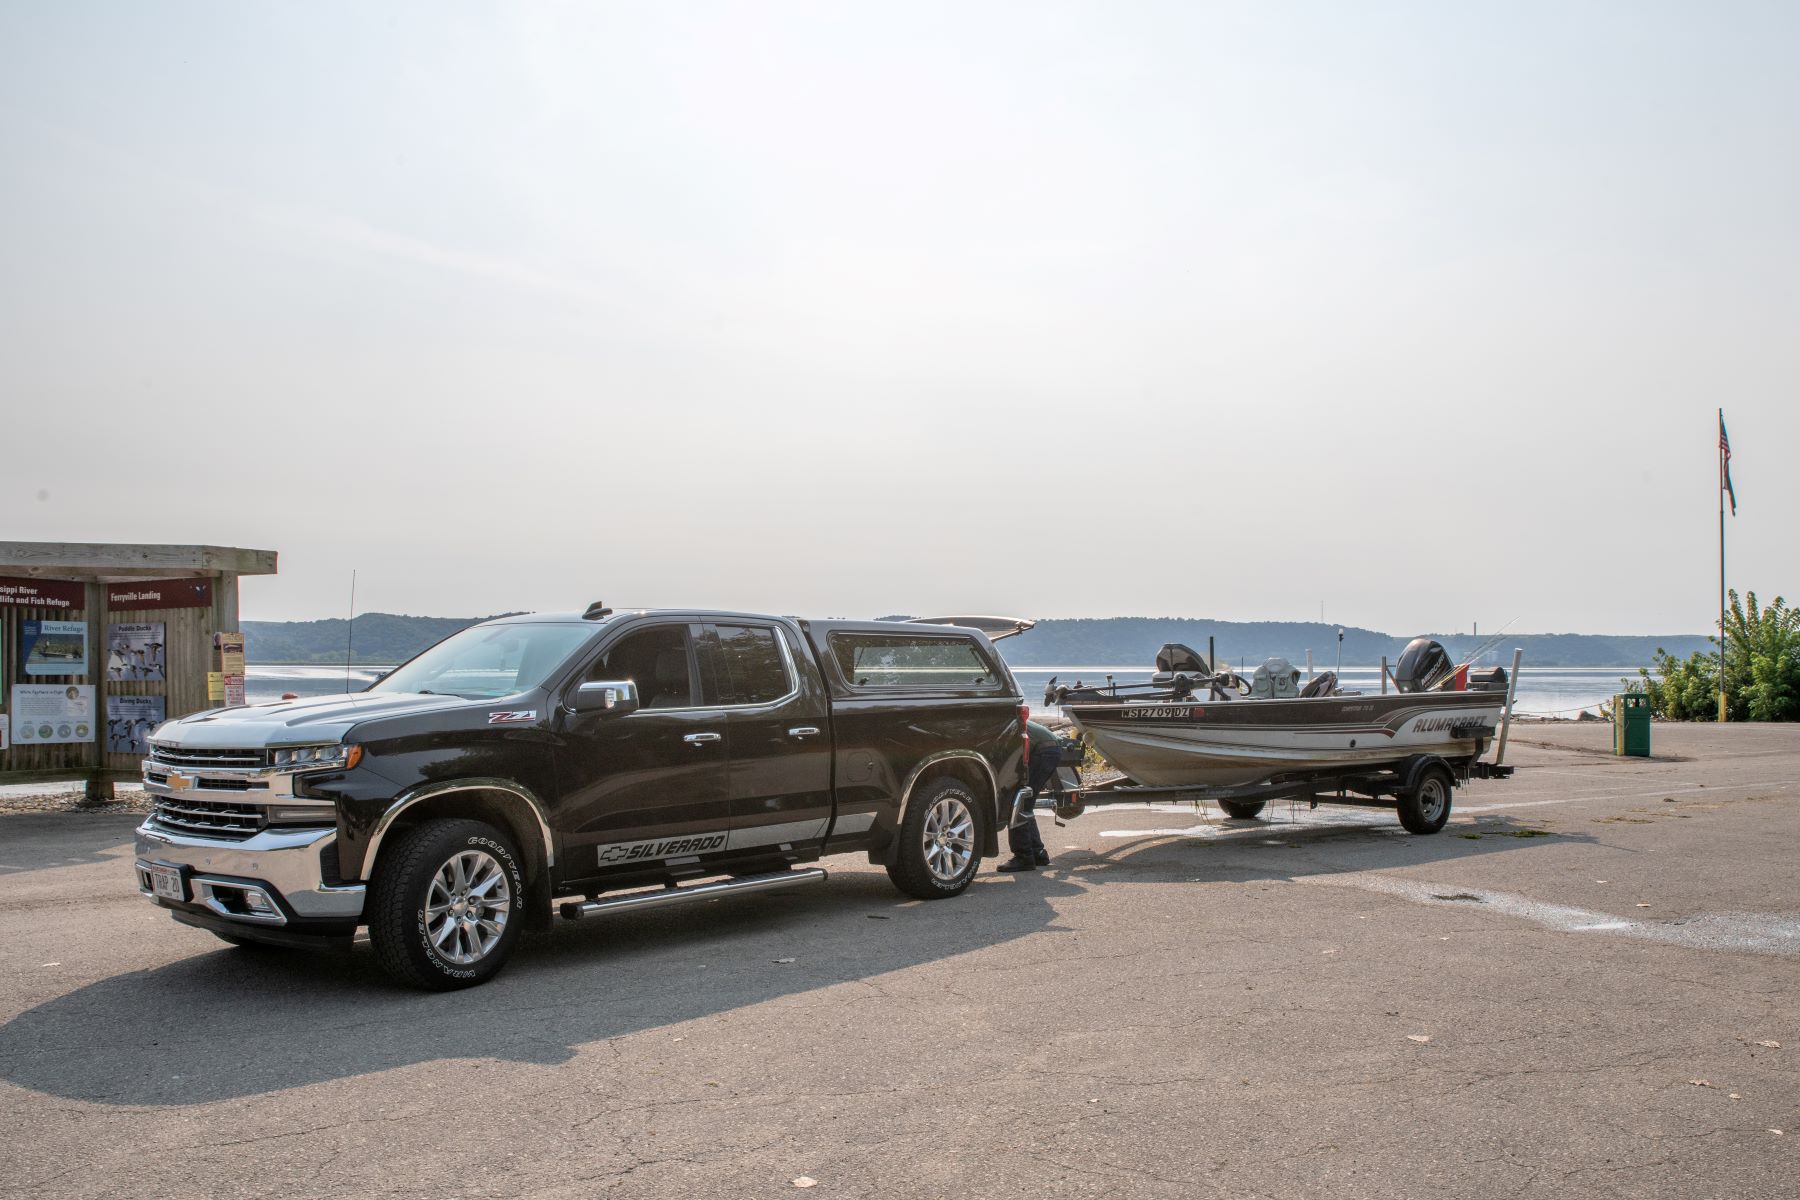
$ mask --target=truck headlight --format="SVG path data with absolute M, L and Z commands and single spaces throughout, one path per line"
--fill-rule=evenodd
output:
M 271 764 L 278 768 L 289 768 L 299 770 L 322 769 L 352 769 L 361 757 L 362 747 L 357 745 L 331 744 L 325 745 L 286 747 L 275 749 L 272 754 Z

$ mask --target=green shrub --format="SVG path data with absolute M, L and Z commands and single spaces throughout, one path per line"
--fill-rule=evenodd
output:
M 1730 721 L 1800 721 L 1800 610 L 1790 609 L 1781 597 L 1761 608 L 1753 591 L 1741 600 L 1735 591 L 1729 594 L 1725 675 Z M 1696 652 L 1686 659 L 1678 659 L 1658 648 L 1653 670 L 1640 669 L 1641 679 L 1627 684 L 1648 694 L 1654 716 L 1679 720 L 1716 720 L 1719 672 L 1717 638 L 1712 653 Z

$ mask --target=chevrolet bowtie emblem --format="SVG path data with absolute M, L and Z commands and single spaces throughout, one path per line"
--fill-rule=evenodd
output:
M 173 789 L 188 789 L 193 787 L 196 779 L 176 772 L 170 772 L 167 777 L 167 786 Z

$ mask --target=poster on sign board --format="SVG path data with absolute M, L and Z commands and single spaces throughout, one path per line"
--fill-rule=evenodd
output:
M 245 645 L 242 633 L 232 632 L 222 632 L 214 635 L 221 678 L 220 700 L 227 707 L 239 707 L 245 704 Z
M 23 661 L 23 673 L 28 676 L 62 676 L 87 674 L 88 662 L 87 627 L 84 621 L 28 619 L 21 622 L 21 657 Z
M 114 682 L 145 681 L 161 681 L 165 679 L 165 622 L 112 624 L 108 626 L 107 679 Z
M 165 720 L 166 700 L 161 696 L 108 696 L 107 701 L 106 747 L 108 752 L 147 755 L 149 751 L 149 735 Z
M 11 733 L 15 745 L 87 742 L 93 740 L 94 689 L 92 685 L 32 684 L 15 684 L 12 689 Z
M 245 643 L 241 633 L 231 632 L 214 634 L 214 640 L 218 651 L 220 671 L 226 675 L 243 675 L 245 671 Z

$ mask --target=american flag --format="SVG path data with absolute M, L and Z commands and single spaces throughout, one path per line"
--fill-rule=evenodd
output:
M 1731 512 L 1735 516 L 1736 504 L 1734 491 L 1729 472 L 1729 465 L 1731 453 L 1727 434 L 1721 411 L 1719 418 L 1719 447 L 1721 458 L 1721 486 L 1730 498 Z

